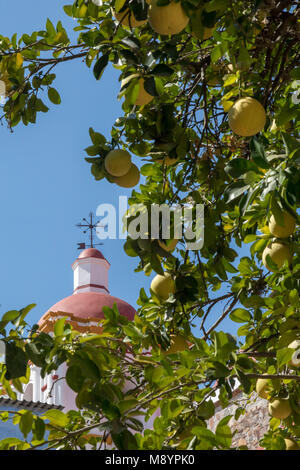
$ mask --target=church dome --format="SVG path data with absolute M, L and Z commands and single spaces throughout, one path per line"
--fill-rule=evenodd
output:
M 101 259 L 105 259 L 105 258 L 102 253 L 98 250 L 94 248 L 87 248 L 82 251 L 78 257 L 78 259 L 91 258 L 89 257 Z
M 133 320 L 135 313 L 134 308 L 124 301 L 109 294 L 94 292 L 84 292 L 82 293 L 74 294 L 63 299 L 58 302 L 49 309 L 44 316 L 51 312 L 55 313 L 60 312 L 64 312 L 69 313 L 79 318 L 86 319 L 90 318 L 102 320 L 104 316 L 102 308 L 106 306 L 113 308 L 114 303 L 116 303 L 120 314 L 127 317 L 129 320 Z
M 133 320 L 136 312 L 134 308 L 126 302 L 114 296 L 110 295 L 108 288 L 108 272 L 110 265 L 100 251 L 94 248 L 89 248 L 82 251 L 72 266 L 74 273 L 74 290 L 73 294 L 61 300 L 52 306 L 42 317 L 39 322 L 40 330 L 47 332 L 53 331 L 54 323 L 60 318 L 66 316 L 70 324 L 77 330 L 84 332 L 100 332 L 101 328 L 98 325 L 99 321 L 104 318 L 103 307 L 113 308 L 114 304 L 117 305 L 120 315 L 125 316 L 129 321 Z

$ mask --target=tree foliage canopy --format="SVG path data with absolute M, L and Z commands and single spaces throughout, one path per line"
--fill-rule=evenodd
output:
M 63 449 L 104 448 L 109 434 L 116 449 L 227 449 L 232 447 L 232 434 L 226 417 L 212 433 L 205 422 L 216 413 L 212 399 L 217 393 L 222 406 L 227 406 L 237 381 L 246 394 L 253 393 L 258 377 L 281 377 L 279 387 L 271 387 L 268 399 L 288 398 L 293 412 L 285 419 L 271 418 L 269 430 L 260 444 L 267 449 L 285 449 L 285 438 L 300 439 L 300 371 L 290 365 L 294 351 L 289 345 L 300 337 L 300 277 L 299 228 L 278 243 L 292 251 L 292 260 L 279 266 L 269 254 L 266 258 L 267 270 L 262 263 L 263 251 L 277 241 L 268 228 L 271 215 L 281 227 L 287 211 L 299 225 L 298 210 L 300 204 L 299 93 L 300 69 L 299 65 L 300 13 L 299 2 L 268 0 L 243 1 L 235 0 L 183 0 L 181 5 L 189 19 L 188 26 L 178 34 L 163 36 L 154 31 L 147 19 L 151 5 L 143 0 L 118 0 L 114 1 L 78 0 L 64 7 L 64 13 L 76 20 L 77 43 L 71 42 L 61 21 L 56 26 L 48 19 L 44 30 L 7 38 L 0 35 L 0 79 L 5 85 L 5 98 L 0 119 L 11 128 L 36 122 L 39 112 L 50 112 L 45 100 L 57 105 L 62 101 L 55 87 L 55 66 L 73 60 L 84 60 L 98 81 L 110 63 L 120 72 L 120 95 L 123 113 L 112 126 L 111 135 L 105 136 L 91 128 L 86 160 L 92 175 L 100 183 L 104 177 L 114 185 L 114 178 L 105 170 L 104 161 L 109 151 L 116 148 L 128 149 L 146 181 L 131 192 L 130 205 L 143 203 L 148 209 L 153 204 L 204 204 L 204 246 L 198 251 L 186 249 L 184 235 L 172 253 L 156 240 L 127 238 L 124 248 L 128 256 L 137 257 L 137 268 L 146 274 L 170 272 L 177 290 L 165 301 L 141 289 L 138 303 L 140 307 L 134 322 L 130 322 L 115 309 L 106 308 L 102 335 L 78 334 L 64 318 L 57 323 L 52 337 L 27 324 L 25 318 L 31 307 L 5 313 L 0 323 L 0 333 L 6 348 L 6 359 L 0 370 L 2 391 L 13 398 L 28 381 L 28 360 L 40 367 L 42 375 L 49 374 L 67 361 L 67 383 L 76 393 L 78 410 L 66 413 L 54 409 L 39 417 L 26 410 L 12 415 L 4 411 L 0 416 L 4 422 L 12 418 L 24 434 L 24 440 L 6 439 L 0 442 L 0 450 L 13 446 L 19 449 L 48 447 Z M 266 112 L 265 126 L 258 134 L 247 137 L 236 135 L 228 124 L 228 112 L 237 100 L 244 97 L 253 97 L 262 104 Z M 167 354 L 173 335 L 186 337 L 187 347 L 183 351 Z M 223 320 L 228 318 L 239 325 L 236 337 L 220 329 Z M 141 418 L 149 419 L 160 408 L 160 416 L 155 419 L 153 429 L 144 430 Z M 142 87 L 151 98 L 145 106 L 135 104 Z M 191 334 L 195 319 L 199 325 L 199 336 Z M 158 7 L 169 6 L 169 0 L 157 0 Z M 95 437 L 91 432 L 95 428 L 102 430 L 102 437 Z M 237 253 L 250 246 L 248 257 Z M 133 385 L 125 392 L 125 378 Z M 236 418 L 246 410 L 237 408 Z

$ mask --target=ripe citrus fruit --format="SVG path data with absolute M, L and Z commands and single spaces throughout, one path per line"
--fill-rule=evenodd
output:
M 290 415 L 292 411 L 289 400 L 287 399 L 286 399 L 279 398 L 274 400 L 269 403 L 269 413 L 274 417 L 278 419 L 285 419 Z
M 131 163 L 131 157 L 129 153 L 125 150 L 120 149 L 116 149 L 111 151 L 107 154 L 105 158 L 104 163 L 105 168 L 110 175 L 118 177 L 123 176 L 130 171 Z
M 278 269 L 280 269 L 284 264 L 286 260 L 287 260 L 289 264 L 290 264 L 292 260 L 293 254 L 292 250 L 286 245 L 281 243 L 275 242 L 269 245 L 265 248 L 263 252 L 262 259 L 264 265 L 268 270 L 273 271 L 275 270 L 268 265 L 267 260 L 267 255 L 269 255 L 273 262 L 277 265 Z
M 182 335 L 171 335 L 170 340 L 171 338 L 171 343 L 169 348 L 165 351 L 165 354 L 175 354 L 178 352 L 186 350 L 188 347 L 186 340 Z
M 118 177 L 114 178 L 114 182 L 118 185 L 125 188 L 131 188 L 135 186 L 139 183 L 140 178 L 140 174 L 139 170 L 135 164 L 131 164 L 131 166 L 129 170 L 125 175 Z
M 139 90 L 138 95 L 134 103 L 134 105 L 141 106 L 147 105 L 149 103 L 153 100 L 154 96 L 150 95 L 145 89 L 144 86 L 144 82 L 145 82 L 144 78 L 140 77 L 138 81 L 139 86 Z M 133 79 L 140 76 L 137 74 L 132 74 L 121 81 L 121 90 L 125 84 L 129 82 Z
M 145 82 L 143 78 L 140 78 L 139 81 L 139 93 L 137 98 L 135 102 L 135 105 L 142 106 L 146 105 L 152 101 L 154 97 L 147 92 L 144 87 L 144 82 Z
M 261 397 L 261 398 L 268 399 L 268 394 L 271 388 L 268 379 L 263 379 L 261 378 L 257 380 L 256 385 L 256 391 L 257 395 Z
M 261 398 L 268 399 L 269 394 L 274 388 L 276 389 L 280 388 L 280 380 L 276 379 L 272 380 L 273 379 L 267 379 L 259 378 L 256 382 L 256 392 Z
M 187 25 L 189 22 L 189 18 L 186 14 L 182 7 L 180 2 L 171 1 L 168 5 L 164 6 L 157 6 L 157 0 L 151 0 L 148 12 L 148 20 L 153 30 L 159 34 L 164 35 L 171 35 L 180 33 Z
M 262 105 L 255 99 L 251 97 L 246 97 L 238 100 L 231 107 L 228 112 L 229 126 L 234 133 L 240 136 L 247 137 L 255 135 L 263 129 L 266 121 L 266 114 L 264 109 Z
M 275 217 L 272 215 L 269 222 L 269 228 L 270 232 L 274 237 L 281 238 L 286 238 L 293 234 L 294 231 L 296 226 L 296 221 L 294 217 L 290 214 L 284 210 L 283 215 L 283 221 L 282 225 L 276 222 Z
M 150 287 L 151 289 L 159 299 L 163 300 L 167 300 L 170 294 L 174 294 L 175 292 L 175 284 L 170 274 L 165 272 L 164 275 L 156 275 L 153 279 Z

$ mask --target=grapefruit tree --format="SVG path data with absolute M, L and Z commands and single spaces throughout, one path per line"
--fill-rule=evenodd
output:
M 28 380 L 28 360 L 40 367 L 42 375 L 53 373 L 61 363 L 68 362 L 67 383 L 76 392 L 78 410 L 66 414 L 56 411 L 38 417 L 28 411 L 13 417 L 24 435 L 24 440 L 2 440 L 0 447 L 82 449 L 88 445 L 103 450 L 109 441 L 116 449 L 213 449 L 236 448 L 227 419 L 221 421 L 215 432 L 207 428 L 207 420 L 216 414 L 212 397 L 217 397 L 223 407 L 227 407 L 237 382 L 247 396 L 255 391 L 257 379 L 280 384 L 264 394 L 270 403 L 270 429 L 259 444 L 266 449 L 286 449 L 297 445 L 300 435 L 300 369 L 292 365 L 299 356 L 292 345 L 300 339 L 300 273 L 298 208 L 300 204 L 299 93 L 299 3 L 294 1 L 184 0 L 119 0 L 114 1 L 78 0 L 64 7 L 64 13 L 76 20 L 77 43 L 72 43 L 61 21 L 56 26 L 48 19 L 45 29 L 9 38 L 0 36 L 0 79 L 6 90 L 1 118 L 11 128 L 36 122 L 39 112 L 47 112 L 45 89 L 50 102 L 60 105 L 61 97 L 55 86 L 55 66 L 74 60 L 84 60 L 98 81 L 110 62 L 120 73 L 122 114 L 112 126 L 111 135 L 105 136 L 98 130 L 89 129 L 91 142 L 86 151 L 92 175 L 100 184 L 102 179 L 130 186 L 136 183 L 129 204 L 142 203 L 148 208 L 153 204 L 204 205 L 205 222 L 203 247 L 198 250 L 188 249 L 184 234 L 171 251 L 152 239 L 127 239 L 124 248 L 128 256 L 137 257 L 137 268 L 148 276 L 153 272 L 168 284 L 140 291 L 138 315 L 131 324 L 115 309 L 104 309 L 103 335 L 80 335 L 62 318 L 55 327 L 53 337 L 39 332 L 36 325 L 28 329 L 25 317 L 31 307 L 5 313 L 0 323 L 0 332 L 5 349 L 5 361 L 1 366 L 1 387 L 11 398 Z M 142 417 L 150 418 L 159 408 L 160 413 L 152 430 L 144 431 Z M 123 392 L 124 376 L 133 382 L 134 388 Z M 182 344 L 169 354 L 175 338 L 183 338 Z M 139 187 L 137 165 L 145 181 Z M 95 428 L 102 430 L 102 438 L 90 433 Z M 0 419 L 7 421 L 12 417 L 3 412 Z M 246 410 L 239 407 L 233 420 Z

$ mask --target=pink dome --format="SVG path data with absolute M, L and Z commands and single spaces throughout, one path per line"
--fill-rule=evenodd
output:
M 42 324 L 46 316 L 51 312 L 62 312 L 71 314 L 78 318 L 86 319 L 90 318 L 97 319 L 102 319 L 104 316 L 102 309 L 105 306 L 112 308 L 115 302 L 117 304 L 120 314 L 126 317 L 130 320 L 133 320 L 136 312 L 133 307 L 126 302 L 118 298 L 105 293 L 91 292 L 84 292 L 82 293 L 74 294 L 61 300 L 51 307 L 40 320 L 38 324 Z
M 89 258 L 91 257 L 101 259 L 105 259 L 105 258 L 102 253 L 98 250 L 94 248 L 88 248 L 84 250 L 83 250 L 78 257 L 78 259 Z

